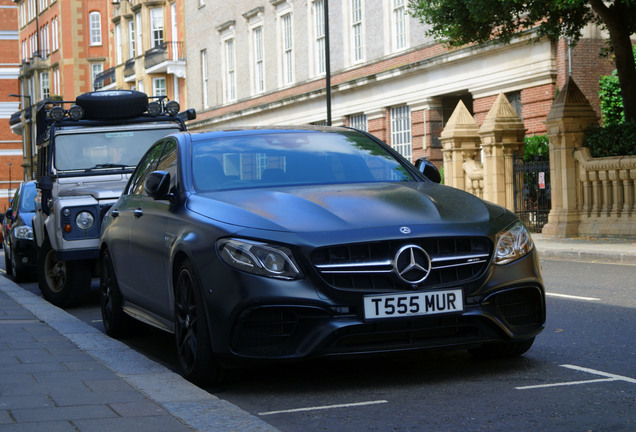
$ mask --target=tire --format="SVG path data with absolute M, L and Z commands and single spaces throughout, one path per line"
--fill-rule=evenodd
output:
M 127 90 L 111 90 L 85 93 L 76 97 L 76 104 L 82 107 L 85 113 L 83 118 L 92 119 L 109 119 L 141 116 L 146 110 L 148 105 L 148 96 L 143 92 Z
M 191 264 L 186 260 L 179 268 L 175 282 L 175 338 L 179 365 L 183 375 L 188 380 L 199 385 L 224 381 L 227 376 L 227 371 L 219 365 L 213 354 L 211 345 L 206 317 L 200 290 Z
M 528 351 L 534 343 L 535 338 L 533 336 L 532 338 L 516 342 L 490 343 L 483 344 L 479 347 L 470 349 L 468 351 L 477 358 L 482 359 L 495 359 L 519 357 Z
M 56 251 L 52 249 L 49 241 L 45 240 L 41 248 L 38 249 L 37 269 L 38 271 L 38 282 L 39 288 L 46 300 L 59 307 L 64 308 L 78 305 L 84 301 L 89 292 L 91 280 L 91 271 L 88 263 L 84 261 L 58 261 L 56 257 Z
M 5 266 L 5 270 L 7 274 L 12 274 L 12 264 L 11 259 L 7 256 L 11 253 L 10 252 L 9 248 L 5 248 L 4 255 Z
M 10 266 L 10 272 L 13 278 L 14 282 L 19 283 L 23 282 L 27 280 L 29 275 L 28 271 L 24 270 L 15 260 L 15 251 L 11 251 Z M 6 258 L 6 249 L 5 251 L 5 260 Z
M 130 318 L 123 312 L 123 297 L 119 288 L 111 256 L 107 249 L 100 255 L 100 305 L 103 324 L 106 334 L 115 338 L 119 338 L 123 336 L 128 332 L 130 325 Z

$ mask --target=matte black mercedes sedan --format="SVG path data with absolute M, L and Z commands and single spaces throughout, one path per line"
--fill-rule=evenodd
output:
M 521 355 L 528 350 L 545 323 L 545 297 L 538 257 L 529 233 L 513 213 L 462 191 L 439 184 L 439 172 L 425 160 L 413 165 L 370 134 L 345 128 L 310 127 L 304 128 L 256 128 L 169 135 L 153 145 L 142 159 L 122 195 L 105 216 L 101 239 L 101 309 L 107 334 L 123 337 L 131 317 L 175 334 L 179 362 L 185 377 L 198 383 L 224 379 L 227 368 L 253 360 L 294 360 L 314 357 L 371 354 L 448 347 L 468 349 L 477 356 L 497 357 Z

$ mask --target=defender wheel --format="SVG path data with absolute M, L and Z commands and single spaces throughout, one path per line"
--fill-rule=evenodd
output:
M 124 335 L 128 331 L 130 318 L 123 312 L 123 299 L 118 284 L 111 256 L 108 250 L 105 250 L 100 257 L 100 267 L 101 271 L 100 278 L 100 303 L 103 325 L 107 334 L 112 337 L 118 338 Z
M 212 352 L 206 317 L 200 290 L 191 264 L 186 261 L 178 269 L 175 284 L 175 334 L 178 362 L 185 378 L 194 383 L 203 384 L 222 381 L 226 376 L 226 370 L 219 365 Z
M 72 261 L 70 262 L 58 261 L 56 257 L 56 251 L 52 249 L 48 240 L 45 240 L 42 246 L 38 251 L 38 285 L 45 299 L 56 306 L 64 308 L 80 304 L 85 299 L 89 292 L 91 280 L 91 272 L 87 262 L 81 261 Z
M 533 344 L 535 337 L 517 342 L 489 343 L 484 344 L 477 348 L 469 349 L 468 351 L 477 358 L 484 359 L 488 359 L 509 358 L 521 356 L 529 350 Z

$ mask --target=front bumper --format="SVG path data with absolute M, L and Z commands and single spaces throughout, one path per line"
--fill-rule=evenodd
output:
M 280 281 L 217 269 L 215 278 L 205 278 L 216 283 L 204 287 L 209 325 L 214 352 L 226 360 L 288 360 L 327 356 L 343 356 L 441 348 L 469 348 L 488 342 L 531 339 L 543 330 L 545 319 L 545 297 L 536 250 L 531 254 L 514 263 L 503 266 L 490 266 L 483 276 L 461 288 L 464 292 L 464 303 L 462 312 L 435 315 L 368 320 L 364 318 L 363 300 L 364 293 L 349 293 L 345 295 L 327 289 L 315 280 Z M 458 288 L 446 286 L 440 289 Z

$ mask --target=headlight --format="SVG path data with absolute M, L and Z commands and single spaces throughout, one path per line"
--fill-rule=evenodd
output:
M 17 239 L 22 239 L 33 240 L 33 232 L 31 227 L 30 226 L 22 225 L 24 226 L 19 226 L 14 229 L 14 234 Z
M 516 260 L 530 253 L 534 246 L 533 242 L 529 233 L 524 225 L 520 221 L 516 221 L 513 225 L 497 234 L 496 239 L 495 264 L 506 264 Z
M 217 242 L 217 249 L 220 257 L 226 264 L 238 270 L 262 276 L 289 280 L 301 278 L 303 276 L 293 258 L 291 251 L 286 247 L 245 240 L 233 239 L 222 239 Z
M 75 222 L 78 227 L 83 230 L 89 230 L 93 226 L 95 221 L 94 216 L 90 212 L 86 211 L 79 212 L 75 218 Z

